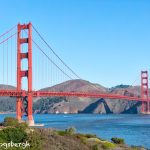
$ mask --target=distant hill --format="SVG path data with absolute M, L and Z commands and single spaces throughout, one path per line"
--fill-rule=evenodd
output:
M 59 98 L 56 99 L 58 100 L 54 102 L 54 98 L 42 98 L 37 101 L 41 101 L 40 107 L 42 104 L 42 109 L 38 110 L 34 110 L 35 113 L 139 113 L 141 104 L 140 102 L 123 100 L 116 99 L 118 100 L 106 99 L 98 99 L 71 97 L 64 97 L 66 98 L 61 98 L 61 100 L 61 101 L 58 101 Z M 140 96 L 140 87 L 136 86 L 124 85 L 119 85 L 109 89 L 103 86 L 98 84 L 94 84 L 84 80 L 70 80 L 52 87 L 48 87 L 40 90 L 57 91 L 62 91 L 81 92 L 91 92 L 110 93 L 123 95 L 128 96 Z M 37 102 L 33 103 L 37 105 Z
M 123 100 L 116 99 L 118 100 L 106 99 L 87 98 L 71 97 L 40 97 L 42 98 L 37 98 L 34 100 L 33 107 L 33 112 L 36 113 L 139 113 L 140 111 L 141 104 L 140 102 Z M 103 86 L 98 84 L 90 83 L 89 81 L 81 80 L 77 79 L 79 80 L 70 80 L 54 86 L 41 89 L 43 91 L 53 91 L 80 92 L 91 92 L 110 93 L 123 95 L 130 96 L 140 96 L 140 87 L 137 86 L 121 85 L 116 86 L 109 89 Z M 0 97 L 0 112 L 14 112 L 16 109 L 16 100 L 15 98 L 5 97 Z M 15 89 L 15 87 L 11 86 L 4 85 L 0 85 L 0 89 Z
M 42 91 L 46 90 L 47 91 L 61 91 L 72 92 L 70 91 L 79 92 L 99 92 L 104 93 L 108 91 L 109 90 L 101 85 L 92 83 L 91 83 L 88 81 L 77 79 L 75 80 L 70 80 L 54 86 L 45 88 L 40 90 L 42 90 Z

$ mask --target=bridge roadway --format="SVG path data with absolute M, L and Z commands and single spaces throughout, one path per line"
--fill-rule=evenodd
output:
M 59 97 L 57 96 L 63 97 L 61 96 L 74 97 L 82 97 L 95 98 L 99 98 L 116 99 L 128 100 L 141 101 L 146 101 L 144 102 L 150 101 L 150 100 L 144 99 L 140 97 L 136 97 L 126 96 L 115 94 L 102 93 L 98 93 L 82 92 L 59 92 L 43 91 L 32 91 L 33 97 L 50 97 L 54 96 Z M 28 92 L 24 90 L 20 91 L 14 90 L 0 90 L 0 96 L 18 97 L 23 97 L 28 96 Z

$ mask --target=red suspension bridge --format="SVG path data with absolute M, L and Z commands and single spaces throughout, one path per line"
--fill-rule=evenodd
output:
M 142 105 L 141 112 L 146 114 L 150 112 L 150 104 L 148 84 L 148 71 L 141 71 L 141 97 L 129 96 L 125 96 L 116 94 L 112 94 L 96 92 L 70 92 L 52 91 L 48 91 L 38 90 L 44 87 L 65 81 L 70 80 L 74 78 L 80 78 L 53 50 L 40 34 L 34 26 L 30 23 L 28 24 L 22 24 L 24 25 L 19 24 L 10 29 L 0 36 L 1 41 L 0 44 L 1 67 L 0 70 L 1 74 L 0 75 L 0 83 L 7 85 L 14 85 L 15 88 L 13 90 L 6 86 L 6 88 L 0 90 L 0 96 L 16 97 L 16 115 L 18 120 L 21 121 L 24 114 L 26 114 L 28 119 L 27 120 L 30 125 L 34 125 L 34 121 L 32 111 L 32 105 L 34 97 L 50 97 L 54 96 L 81 97 L 100 98 L 119 99 L 133 101 L 131 100 L 137 101 L 141 101 Z M 32 29 L 34 29 L 34 33 L 38 35 L 38 42 L 34 41 Z M 41 40 L 45 45 L 45 47 L 41 47 Z M 49 51 L 45 51 L 48 47 Z M 54 78 L 50 80 L 51 76 Z M 17 75 L 17 81 L 15 80 Z M 52 57 L 54 54 L 55 58 Z

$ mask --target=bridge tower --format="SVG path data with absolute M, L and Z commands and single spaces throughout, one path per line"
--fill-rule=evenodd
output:
M 27 108 L 26 112 L 25 112 L 28 118 L 28 120 L 27 120 L 29 125 L 33 125 L 34 123 L 33 117 L 32 114 L 32 24 L 31 23 L 27 24 L 22 24 L 24 25 L 18 24 L 17 45 L 17 91 L 21 91 L 22 89 L 22 78 L 25 77 L 27 78 L 28 82 L 28 90 L 27 92 L 28 94 L 26 98 L 24 97 L 17 97 L 16 106 L 16 110 L 17 118 L 20 122 L 22 120 L 22 116 L 24 112 L 25 109 L 23 103 L 24 103 L 24 99 L 27 99 Z M 23 59 L 27 59 L 28 64 L 28 68 L 27 70 L 23 70 L 23 68 L 21 68 L 21 64 Z M 27 52 L 22 52 L 21 44 L 26 44 L 28 45 Z M 22 30 L 26 30 L 28 35 L 27 38 L 21 37 L 21 34 Z
M 149 113 L 150 111 L 150 106 L 149 95 L 148 80 L 148 71 L 141 71 L 141 97 L 147 101 L 143 101 L 142 104 L 141 112 L 145 114 Z

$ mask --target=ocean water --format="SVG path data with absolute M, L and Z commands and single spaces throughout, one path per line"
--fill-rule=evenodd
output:
M 39 124 L 44 124 L 44 127 L 47 128 L 65 129 L 69 127 L 75 127 L 77 130 L 77 132 L 88 133 L 95 134 L 99 137 L 109 140 L 113 137 L 117 137 L 124 138 L 126 143 L 130 145 L 144 146 L 145 147 L 150 149 L 150 115 L 131 115 L 121 114 L 113 115 L 115 114 L 109 115 L 89 114 L 40 114 L 38 115 L 34 115 L 35 122 Z M 1 114 L 0 117 L 0 121 L 3 121 L 4 117 L 7 116 L 15 116 L 14 114 L 8 115 L 10 114 Z

